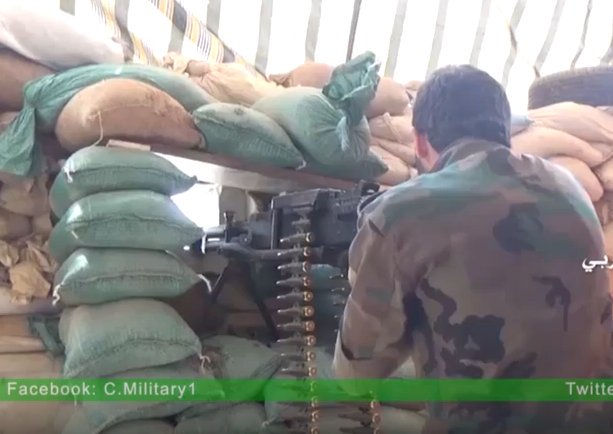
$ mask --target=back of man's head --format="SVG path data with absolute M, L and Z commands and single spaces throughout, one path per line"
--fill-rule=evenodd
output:
M 431 146 L 440 153 L 458 139 L 469 137 L 491 141 L 510 147 L 510 131 L 511 115 L 509 102 L 502 86 L 487 73 L 469 65 L 443 67 L 434 72 L 420 88 L 413 106 L 413 125 L 417 133 L 426 136 Z

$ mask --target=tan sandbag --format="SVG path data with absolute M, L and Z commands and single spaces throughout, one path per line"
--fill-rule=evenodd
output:
M 381 77 L 375 97 L 370 103 L 367 108 L 365 114 L 368 120 L 387 113 L 393 116 L 403 115 L 410 102 L 409 94 L 406 88 L 401 84 L 388 77 Z
M 399 143 L 384 139 L 385 138 L 376 137 L 372 136 L 370 142 L 371 146 L 377 146 L 383 149 L 394 156 L 398 158 L 402 161 L 408 166 L 413 167 L 416 165 L 416 155 L 415 150 L 412 146 Z
M 590 143 L 591 146 L 602 154 L 603 160 L 602 164 L 612 158 L 613 158 L 613 144 L 601 143 Z
M 163 91 L 140 81 L 119 78 L 106 80 L 85 88 L 75 95 L 62 110 L 56 124 L 55 133 L 63 148 L 74 151 L 90 145 L 112 139 L 131 141 L 148 144 L 159 144 L 183 148 L 194 148 L 202 141 L 201 135 L 196 128 L 190 115 L 179 103 Z
M 406 113 L 400 116 L 391 116 L 388 112 L 382 115 L 369 120 L 369 124 L 371 135 L 403 144 L 409 144 L 413 142 L 414 138 L 412 124 L 412 114 L 410 110 L 405 110 Z
M 6 210 L 22 215 L 32 217 L 43 214 L 49 211 L 48 194 L 46 185 L 47 179 L 45 175 L 35 179 L 35 183 L 29 191 L 22 186 L 14 185 L 3 185 L 0 189 L 0 207 Z
M 386 185 L 396 185 L 411 179 L 411 174 L 410 167 L 400 159 L 378 146 L 371 146 L 370 150 L 380 158 L 388 167 L 388 171 L 377 179 L 377 182 Z
M 51 69 L 30 60 L 8 49 L 2 48 L 0 52 L 0 111 L 19 111 L 23 106 L 23 89 L 26 83 L 31 80 L 54 73 Z
M 603 229 L 605 242 L 605 249 L 607 256 L 613 258 L 613 222 L 606 225 L 605 225 Z
M 608 191 L 613 191 L 613 159 L 609 159 L 608 161 L 594 169 L 595 174 L 602 184 L 604 189 Z
M 584 188 L 593 202 L 595 202 L 602 198 L 604 192 L 603 188 L 595 174 L 591 170 L 584 162 L 575 158 L 565 156 L 551 157 L 549 161 L 559 165 L 569 170 L 571 173 Z
M 581 160 L 590 167 L 596 166 L 604 161 L 603 154 L 592 146 L 587 142 L 562 131 L 557 130 L 540 126 L 531 125 L 527 129 L 511 138 L 511 144 L 514 152 L 535 155 L 543 158 L 547 158 L 555 156 L 566 156 L 575 158 Z
M 209 94 L 215 98 L 220 102 L 244 105 L 248 107 L 252 105 L 261 98 L 272 95 L 284 89 L 283 87 L 275 83 L 269 82 L 254 76 L 242 64 L 236 63 L 206 64 L 206 63 L 198 75 L 190 73 L 190 77 L 195 82 Z
M 611 221 L 609 215 L 611 211 L 611 204 L 609 200 L 606 200 L 606 191 L 601 199 L 593 204 L 597 215 L 600 222 L 603 227 Z
M 284 87 L 298 87 L 296 86 L 311 87 L 322 89 L 330 80 L 335 67 L 327 64 L 312 62 L 308 62 L 285 74 L 274 74 L 269 76 L 270 80 Z
M 25 236 L 29 234 L 31 230 L 31 223 L 29 218 L 25 216 L 13 213 L 4 209 L 0 209 L 0 240 L 14 240 Z
M 53 226 L 51 222 L 50 213 L 46 213 L 41 215 L 33 217 L 31 222 L 32 228 L 32 232 L 35 234 L 39 234 L 44 236 L 48 236 L 51 233 Z
M 585 105 L 578 104 L 571 102 L 564 102 L 532 110 L 528 112 L 528 117 L 535 121 L 536 124 L 562 131 L 588 142 L 613 143 L 613 116 L 597 108 Z

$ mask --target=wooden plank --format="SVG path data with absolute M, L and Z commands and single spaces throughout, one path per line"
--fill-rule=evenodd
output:
M 181 149 L 159 145 L 145 145 L 123 141 L 113 140 L 107 145 L 149 151 L 190 161 L 194 164 L 184 163 L 189 175 L 196 176 L 200 182 L 214 184 L 251 191 L 276 194 L 277 193 L 303 190 L 313 188 L 325 188 L 348 189 L 356 188 L 356 182 L 337 179 L 300 171 L 270 167 L 251 163 L 234 157 L 211 154 L 201 151 Z

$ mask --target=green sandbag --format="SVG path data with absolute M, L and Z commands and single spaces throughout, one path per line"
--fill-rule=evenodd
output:
M 196 125 L 206 138 L 206 152 L 236 157 L 255 163 L 284 168 L 297 168 L 304 165 L 304 161 L 300 152 L 296 149 L 287 133 L 276 123 L 267 116 L 254 110 L 237 105 L 224 103 L 215 103 L 197 109 L 193 114 Z
M 278 371 L 282 364 L 282 360 L 279 353 L 256 341 L 232 336 L 218 335 L 202 340 L 203 353 L 211 360 L 211 369 L 217 379 L 239 379 L 268 380 Z M 192 407 L 179 417 L 184 419 L 196 417 L 214 409 L 219 408 L 224 405 L 217 403 L 205 403 Z M 246 387 L 242 390 L 231 392 L 232 396 L 242 398 L 246 401 L 254 399 L 262 390 L 255 388 Z
M 290 88 L 271 96 L 263 98 L 253 105 L 253 109 L 266 114 L 284 128 L 303 155 L 310 171 L 347 178 L 358 179 L 374 178 L 386 172 L 387 166 L 377 157 L 369 152 L 370 134 L 368 123 L 364 115 L 364 110 L 375 95 L 378 83 L 378 66 L 373 53 L 366 53 L 336 68 L 328 85 L 321 91 L 317 89 L 304 87 Z M 356 163 L 367 161 L 368 174 Z
M 184 293 L 201 280 L 198 275 L 173 254 L 149 250 L 127 249 L 95 249 L 85 248 L 75 251 L 61 266 L 54 276 L 54 302 L 61 301 L 64 306 L 75 306 L 83 304 L 97 304 L 129 298 L 172 298 Z
M 228 406 L 220 408 L 212 409 L 195 418 L 183 420 L 178 424 L 175 430 L 175 434 L 258 434 L 265 419 L 265 413 L 264 408 L 261 404 L 253 403 L 247 403 Z
M 379 413 L 381 417 L 380 428 L 380 432 L 387 434 L 422 434 L 427 420 L 425 416 L 419 413 L 390 407 L 381 407 Z M 317 424 L 320 433 L 331 434 L 345 434 L 347 429 L 355 429 L 362 428 L 359 422 L 353 421 L 349 419 L 340 417 L 342 414 L 355 413 L 358 408 L 345 407 L 343 408 L 324 408 L 319 410 Z M 289 428 L 265 422 L 260 433 L 265 434 L 290 434 Z
M 64 378 L 97 378 L 135 369 L 141 369 L 173 363 L 201 353 L 202 347 L 198 338 L 174 309 L 162 302 L 150 299 L 128 299 L 94 306 L 84 305 L 75 308 L 65 309 L 62 314 L 59 327 L 60 337 L 66 349 L 65 353 Z
M 198 240 L 203 234 L 203 230 L 185 216 L 169 197 L 151 191 L 135 190 L 106 193 L 100 193 L 85 197 L 73 204 L 53 229 L 49 241 L 50 254 L 61 264 L 76 250 L 83 247 L 102 248 L 131 248 L 138 249 L 178 251 Z
M 148 190 L 170 196 L 184 192 L 191 188 L 196 182 L 196 178 L 188 176 L 181 171 L 166 159 L 153 153 L 133 150 L 108 147 L 88 147 L 78 151 L 69 157 L 57 176 L 49 192 L 50 206 L 56 216 L 61 217 L 73 203 L 87 196 L 97 193 L 125 190 Z
M 102 431 L 102 434 L 174 434 L 175 427 L 170 423 L 163 420 L 136 420 L 134 421 L 124 422 Z
M 158 419 L 174 416 L 182 412 L 191 405 L 189 400 L 164 399 L 162 395 L 159 401 L 109 401 L 105 402 L 87 401 L 83 402 L 81 408 L 73 417 L 64 430 L 64 434 L 102 433 L 107 434 L 135 434 L 164 433 L 168 428 L 168 423 Z M 190 358 L 173 364 L 146 369 L 127 371 L 111 376 L 110 379 L 167 380 L 175 379 L 182 380 L 193 378 L 210 380 L 208 385 L 211 389 L 204 391 L 212 398 L 220 399 L 224 396 L 220 385 L 216 384 L 210 372 L 201 368 L 199 358 Z M 104 393 L 113 393 L 115 397 L 120 396 L 122 390 L 115 388 L 110 388 Z M 143 431 L 148 427 L 151 431 Z
M 31 81 L 24 86 L 24 105 L 19 115 L 0 136 L 0 170 L 17 175 L 36 175 L 40 168 L 36 163 L 40 161 L 41 150 L 36 141 L 36 132 L 52 133 L 61 111 L 71 98 L 84 88 L 109 78 L 123 78 L 137 80 L 155 87 L 165 92 L 180 103 L 187 111 L 191 112 L 200 106 L 216 101 L 210 95 L 188 78 L 174 72 L 161 68 L 151 66 L 132 64 L 121 65 L 101 64 L 74 68 Z

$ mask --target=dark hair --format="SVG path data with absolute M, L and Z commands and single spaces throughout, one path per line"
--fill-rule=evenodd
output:
M 510 106 L 504 88 L 493 78 L 485 72 L 469 65 L 443 67 L 434 72 L 419 89 L 413 107 L 413 126 L 419 134 L 425 134 L 433 148 L 440 152 L 455 141 L 464 137 L 471 137 L 495 142 L 510 147 L 510 133 L 511 115 Z

